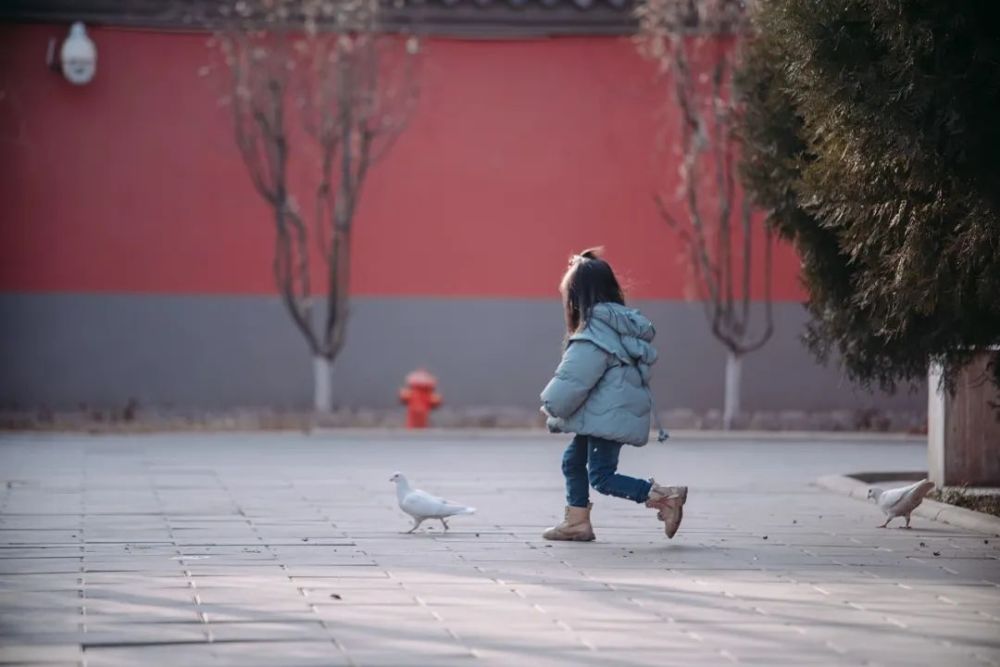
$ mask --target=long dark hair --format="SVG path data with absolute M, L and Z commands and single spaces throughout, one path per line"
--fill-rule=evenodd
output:
M 603 248 L 598 247 L 589 249 L 571 257 L 569 267 L 560 284 L 564 307 L 567 332 L 570 336 L 587 323 L 596 304 L 604 302 L 610 302 L 624 305 L 625 301 L 621 288 L 609 264 L 602 258 Z

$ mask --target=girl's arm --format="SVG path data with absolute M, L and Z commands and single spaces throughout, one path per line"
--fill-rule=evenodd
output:
M 552 417 L 566 418 L 575 413 L 585 401 L 589 393 L 603 375 L 608 365 L 608 354 L 589 341 L 579 340 L 570 343 L 565 352 L 554 376 L 542 392 L 541 397 L 544 411 Z

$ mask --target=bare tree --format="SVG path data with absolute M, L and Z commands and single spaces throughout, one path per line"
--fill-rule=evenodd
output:
M 734 131 L 740 109 L 738 95 L 733 83 L 740 42 L 750 29 L 746 0 L 642 0 L 637 10 L 640 22 L 639 48 L 656 62 L 677 111 L 679 126 L 673 152 L 679 162 L 680 184 L 678 193 L 656 192 L 655 199 L 661 217 L 675 232 L 682 243 L 697 284 L 711 332 L 727 349 L 723 425 L 729 429 L 740 410 L 742 357 L 762 347 L 772 335 L 772 236 L 761 215 L 755 216 L 750 201 L 738 185 L 739 141 Z M 764 305 L 762 313 L 753 307 L 751 290 L 756 270 L 763 273 Z M 670 199 L 682 201 L 686 216 L 681 219 L 673 214 Z M 763 323 L 754 323 L 755 317 L 762 317 Z
M 289 316 L 306 341 L 314 360 L 314 407 L 318 412 L 332 409 L 332 364 L 344 344 L 349 312 L 349 289 L 352 231 L 363 186 L 372 164 L 387 151 L 402 130 L 416 96 L 413 73 L 417 42 L 379 30 L 379 0 L 263 0 L 238 2 L 228 8 L 225 27 L 217 37 L 230 77 L 230 98 L 236 142 L 255 189 L 271 209 L 274 234 L 273 278 Z M 316 312 L 316 300 L 321 300 L 326 312 Z

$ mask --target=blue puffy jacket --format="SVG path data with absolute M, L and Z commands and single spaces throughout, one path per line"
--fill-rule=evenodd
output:
M 555 375 L 541 393 L 542 406 L 548 417 L 549 431 L 591 435 L 622 443 L 643 446 L 649 439 L 652 402 L 648 384 L 651 366 L 657 359 L 657 352 L 651 343 L 656 333 L 651 322 L 637 310 L 612 303 L 601 303 L 594 307 L 589 319 L 581 330 L 571 336 Z

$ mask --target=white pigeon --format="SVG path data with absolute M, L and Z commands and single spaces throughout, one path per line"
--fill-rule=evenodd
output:
M 411 488 L 407 479 L 403 474 L 395 472 L 389 481 L 395 482 L 398 501 L 400 508 L 414 519 L 414 526 L 406 533 L 413 533 L 426 519 L 437 519 L 443 524 L 445 531 L 449 528 L 445 518 L 456 515 L 473 514 L 476 510 L 470 507 L 463 506 L 432 495 L 420 490 Z
M 907 486 L 885 490 L 877 487 L 871 488 L 868 492 L 868 499 L 873 499 L 887 516 L 887 520 L 880 527 L 885 528 L 894 517 L 904 516 L 906 523 L 905 528 L 910 528 L 910 515 L 921 503 L 924 498 L 934 487 L 934 483 L 926 479 L 920 481 Z

